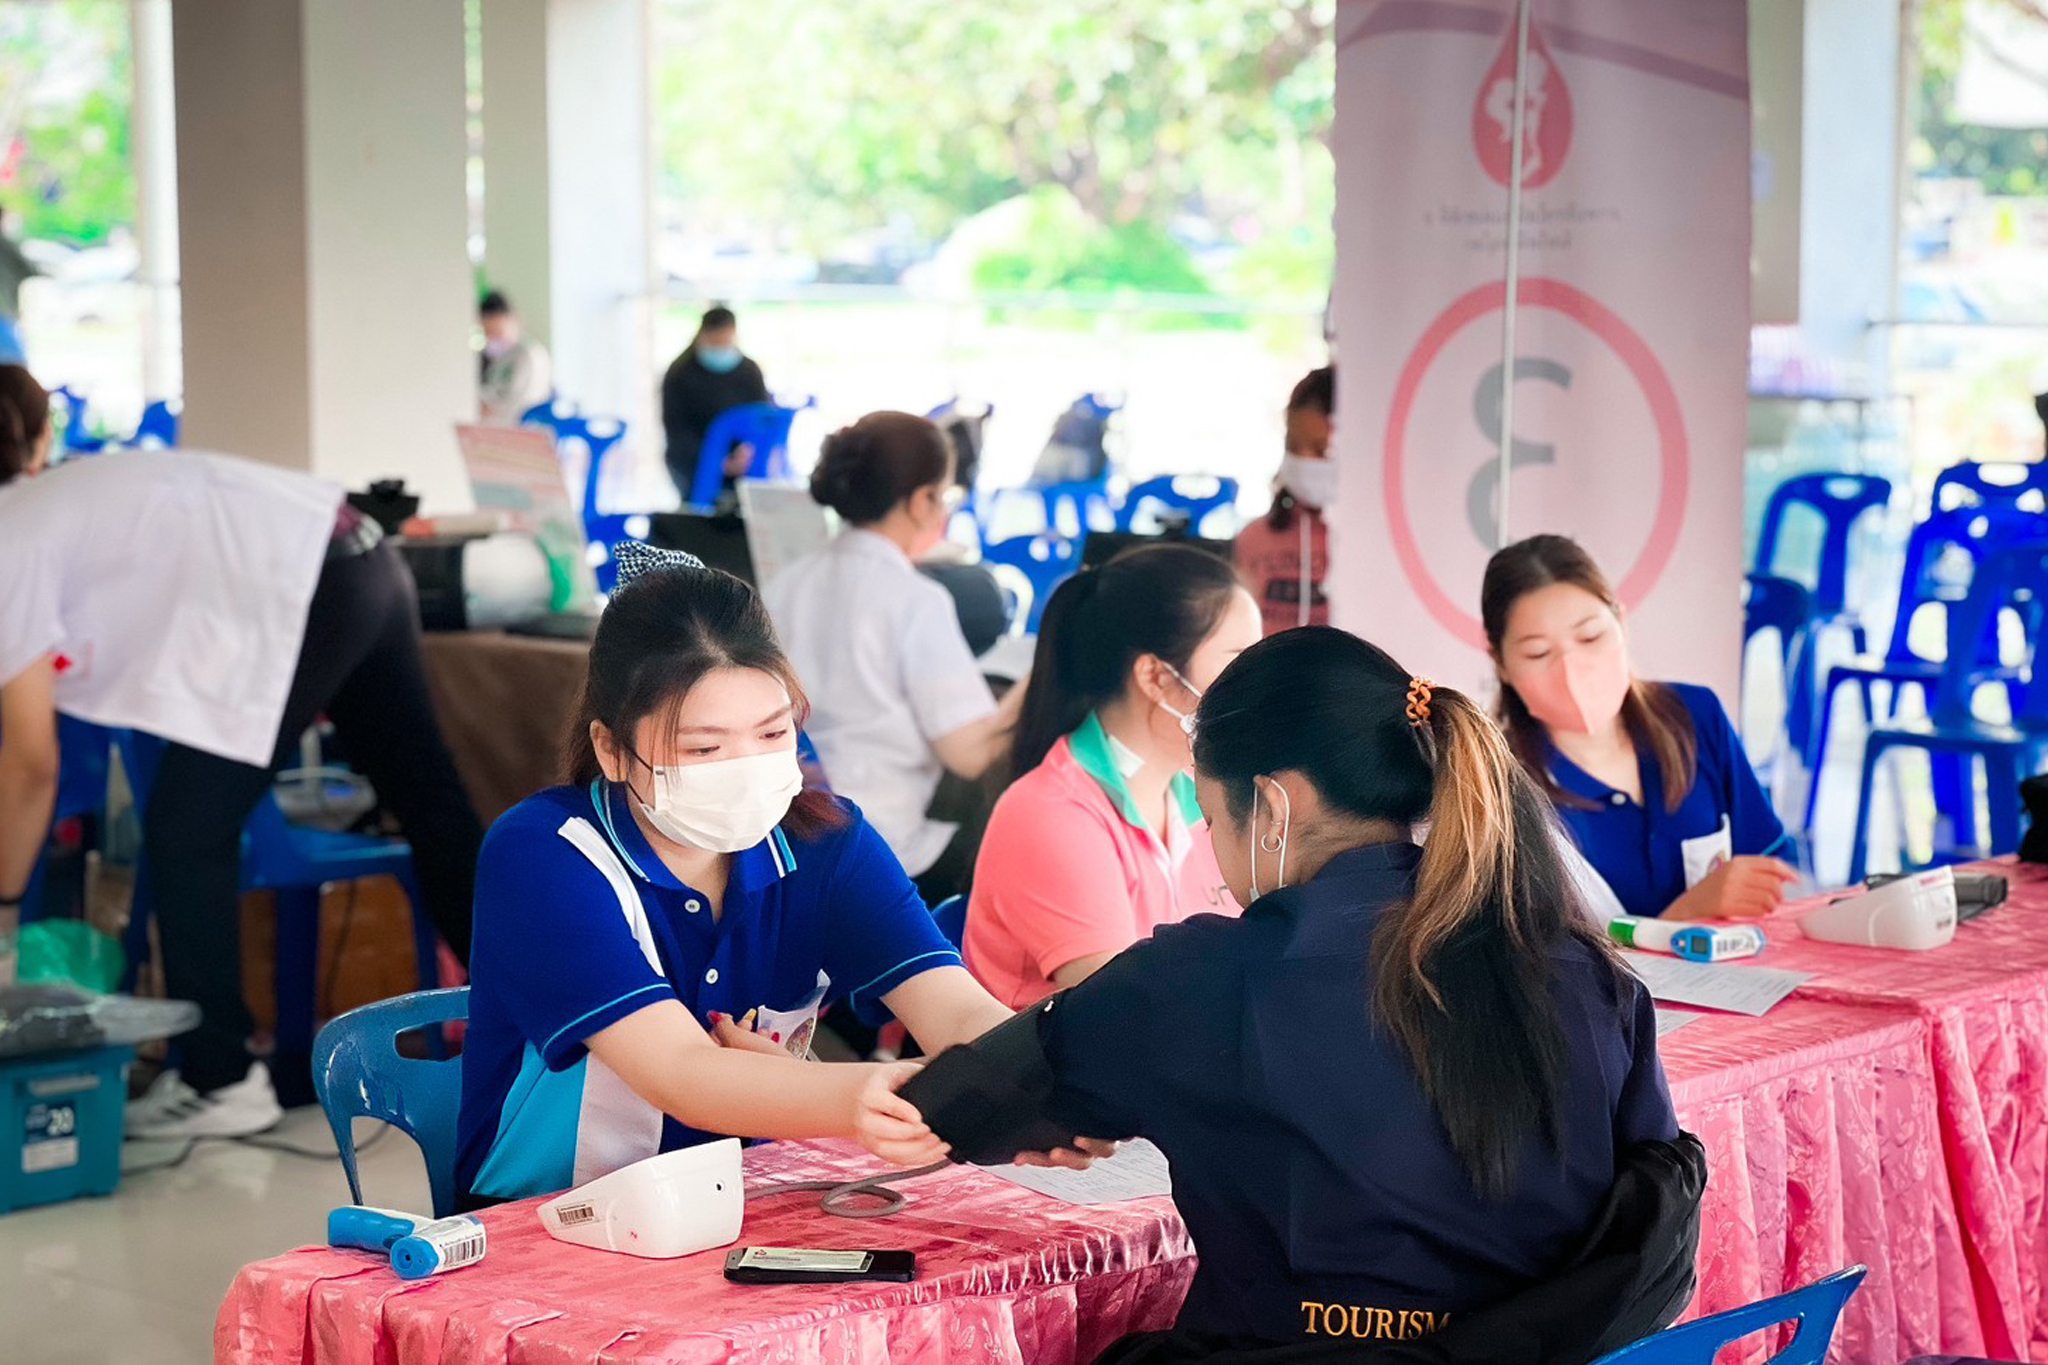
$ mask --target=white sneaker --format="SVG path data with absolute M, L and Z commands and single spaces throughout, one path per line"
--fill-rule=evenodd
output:
M 197 1094 L 176 1071 L 163 1072 L 140 1098 L 126 1106 L 125 1127 L 128 1138 L 165 1139 L 226 1138 L 249 1136 L 269 1130 L 283 1118 L 265 1063 L 257 1061 L 242 1080 L 204 1095 Z

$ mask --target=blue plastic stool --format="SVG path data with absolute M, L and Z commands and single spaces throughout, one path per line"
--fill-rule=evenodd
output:
M 133 448 L 144 448 L 152 443 L 164 449 L 176 449 L 179 443 L 180 417 L 165 400 L 156 400 L 147 404 L 134 435 L 124 444 Z
M 1012 575 L 1021 576 L 1026 592 L 1019 595 L 1029 607 L 1012 612 L 1012 620 L 1024 620 L 1026 633 L 1036 635 L 1047 603 L 1059 584 L 1078 570 L 1080 557 L 1077 543 L 1054 534 L 1015 537 L 983 548 L 983 560 L 1003 578 L 1012 578 L 1003 586 L 1014 593 L 1016 586 Z
M 1205 522 L 1212 513 L 1235 507 L 1240 487 L 1234 478 L 1180 475 L 1156 478 L 1139 483 L 1131 488 L 1116 513 L 1116 530 L 1125 533 L 1132 533 L 1141 514 L 1149 512 L 1156 517 L 1161 513 L 1186 515 L 1188 535 L 1202 535 Z
M 455 1170 L 461 1083 L 461 1059 L 423 1060 L 401 1056 L 396 1047 L 399 1036 L 423 1028 L 431 1041 L 441 1039 L 443 1023 L 468 1018 L 468 987 L 421 991 L 353 1009 L 328 1022 L 315 1041 L 312 1065 L 315 1094 L 330 1124 L 354 1204 L 363 1202 L 352 1124 L 355 1118 L 372 1118 L 389 1124 L 410 1136 L 425 1157 L 434 1216 L 445 1217 L 455 1213 Z
M 1957 610 L 1967 594 L 1967 586 L 1940 581 L 1941 571 L 1960 562 L 1968 565 L 1973 580 L 1987 557 L 2006 546 L 2048 534 L 2048 520 L 2005 504 L 1938 511 L 1914 528 L 1908 540 L 1890 641 L 1882 658 L 1858 659 L 1830 669 L 1820 692 L 1805 766 L 1816 776 L 1809 793 L 1805 824 L 1811 828 L 1817 806 L 1820 773 L 1824 770 L 1836 696 L 1841 687 L 1853 684 L 1860 693 L 1867 722 L 1877 722 L 1875 684 L 1888 686 L 1886 716 L 1896 712 L 1899 695 L 1905 687 L 1917 688 L 1928 701 L 1944 670 L 1944 660 L 1915 653 L 1910 632 L 1922 607 L 1936 606 L 1946 614 L 1951 653 L 1958 638 Z M 1954 823 L 1959 841 L 1974 842 L 1974 804 L 1964 799 L 1953 763 L 1938 761 L 1937 804 Z M 1986 620 L 1975 644 L 1975 680 L 2017 682 L 2018 669 L 2004 665 L 2000 657 L 1997 613 Z
M 267 790 L 244 827 L 241 890 L 271 890 L 276 896 L 277 947 L 275 969 L 277 1004 L 276 1052 L 281 1057 L 304 1057 L 314 1042 L 321 891 L 328 883 L 380 876 L 398 879 L 411 905 L 414 945 L 419 981 L 424 989 L 439 981 L 439 942 L 414 875 L 410 848 L 403 839 L 325 831 L 290 824 Z M 139 810 L 146 810 L 165 743 L 156 737 L 123 731 L 114 736 Z M 149 955 L 149 921 L 153 912 L 147 869 L 139 858 L 131 913 L 124 939 L 129 964 L 122 989 L 132 989 L 137 968 Z
M 555 433 L 559 439 L 566 425 L 576 420 L 576 415 L 571 408 L 561 405 L 557 398 L 551 395 L 549 399 L 528 409 L 519 415 L 520 425 L 537 425 L 546 427 Z
M 594 569 L 599 591 L 608 594 L 617 587 L 617 569 L 613 554 L 615 547 L 628 539 L 644 539 L 646 531 L 644 524 L 636 529 L 634 522 L 645 523 L 646 513 L 607 514 L 601 511 L 599 494 L 606 458 L 622 441 L 629 427 L 623 420 L 560 415 L 550 408 L 536 424 L 549 426 L 554 432 L 558 446 L 572 442 L 583 445 L 586 456 L 580 515 L 587 544 L 603 548 L 603 556 Z
M 1604 1356 L 1596 1365 L 1713 1365 L 1721 1348 L 1750 1334 L 1784 1323 L 1796 1324 L 1795 1336 L 1768 1365 L 1823 1365 L 1842 1311 L 1867 1274 L 1867 1268 L 1859 1265 L 1788 1293 L 1669 1329 Z
M 1920 749 L 1935 757 L 1952 756 L 1966 763 L 1980 759 L 1985 768 L 1991 829 L 1989 853 L 1994 856 L 2016 850 L 2022 833 L 2017 787 L 2021 777 L 2037 771 L 2048 746 L 2048 674 L 2039 670 L 2048 618 L 2048 539 L 2002 549 L 1980 566 L 1964 604 L 1950 619 L 1959 640 L 1977 640 L 2002 611 L 2015 608 L 2029 622 L 2028 681 L 2011 724 L 1992 724 L 1975 718 L 1973 699 L 1983 681 L 1971 651 L 1951 649 L 1941 672 L 1930 719 L 1875 726 L 1868 735 L 1862 763 L 1849 880 L 1853 883 L 1864 879 L 1876 766 L 1885 753 L 1898 748 Z M 1974 793 L 1966 783 L 1962 793 L 1964 804 L 1974 804 Z
M 769 403 L 746 404 L 727 410 L 713 420 L 702 439 L 697 469 L 688 501 L 692 507 L 707 508 L 714 506 L 724 485 L 724 461 L 738 444 L 752 447 L 752 459 L 744 477 L 756 479 L 789 479 L 788 444 L 791 426 L 797 414 L 812 403 L 808 401 L 799 408 Z

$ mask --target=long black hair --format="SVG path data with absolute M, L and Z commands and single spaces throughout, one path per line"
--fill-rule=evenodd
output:
M 1408 1055 L 1477 1192 L 1498 1199 L 1513 1186 L 1517 1148 L 1532 1135 L 1561 1150 L 1560 1095 L 1569 1058 L 1552 990 L 1555 949 L 1573 940 L 1585 945 L 1622 980 L 1619 960 L 1583 910 L 1557 848 L 1548 805 L 1516 763 L 1498 729 L 1467 696 L 1448 688 L 1418 688 L 1409 671 L 1367 641 L 1331 627 L 1308 627 L 1271 636 L 1233 662 L 1208 690 L 1197 712 L 1194 758 L 1198 772 L 1222 785 L 1232 814 L 1242 821 L 1253 812 L 1256 777 L 1298 771 L 1330 807 L 1358 820 L 1430 826 L 1411 899 L 1386 911 L 1373 931 L 1371 1006 L 1375 1021 Z
M 1038 766 L 1055 743 L 1082 723 L 1090 711 L 1122 694 L 1136 659 L 1151 654 L 1185 674 L 1191 656 L 1216 629 L 1240 583 L 1228 562 L 1190 546 L 1163 544 L 1130 549 L 1096 569 L 1082 571 L 1058 586 L 1042 618 L 1028 690 L 1012 743 L 1011 777 L 1020 777 Z
M 1508 620 L 1515 605 L 1526 595 L 1556 584 L 1574 585 L 1603 603 L 1619 618 L 1620 600 L 1591 555 L 1567 536 L 1544 534 L 1527 538 L 1497 552 L 1489 561 L 1482 582 L 1481 618 L 1495 664 L 1505 664 L 1504 649 Z M 1633 678 L 1620 715 L 1633 744 L 1653 752 L 1662 771 L 1666 812 L 1676 813 L 1694 787 L 1699 743 L 1689 709 L 1668 685 Z M 1550 768 L 1551 741 L 1546 727 L 1534 717 L 1517 691 L 1502 679 L 1496 714 L 1506 732 L 1510 747 L 1536 785 L 1558 807 L 1594 808 L 1595 803 L 1560 786 Z
M 768 612 L 753 588 L 735 576 L 709 568 L 680 566 L 646 570 L 617 591 L 605 606 L 592 644 L 584 689 L 566 742 L 565 781 L 585 787 L 602 774 L 591 731 L 592 722 L 600 723 L 622 744 L 630 746 L 639 724 L 645 719 L 673 714 L 702 677 L 721 668 L 752 669 L 771 675 L 784 685 L 793 703 L 792 725 L 800 729 L 808 714 L 808 700 L 775 634 Z M 798 795 L 781 825 L 793 836 L 805 839 L 843 822 L 842 810 L 827 793 L 806 791 Z

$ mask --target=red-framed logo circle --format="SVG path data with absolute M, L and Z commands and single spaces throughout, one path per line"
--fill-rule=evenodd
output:
M 1619 358 L 1647 400 L 1659 444 L 1660 487 L 1656 512 L 1644 549 L 1622 577 L 1617 590 L 1625 606 L 1635 608 L 1659 582 L 1676 549 L 1688 497 L 1689 450 L 1678 398 L 1666 373 L 1646 343 L 1619 315 L 1578 288 L 1551 277 L 1524 278 L 1517 291 L 1521 308 L 1548 308 L 1579 323 L 1606 344 Z M 1406 507 L 1406 432 L 1419 390 L 1431 367 L 1456 334 L 1476 320 L 1506 307 L 1506 282 L 1498 281 L 1474 288 L 1451 303 L 1423 332 L 1396 382 L 1384 443 L 1383 483 L 1389 533 L 1401 568 L 1432 617 L 1453 635 L 1478 648 L 1487 648 L 1480 618 L 1455 602 L 1435 579 L 1422 555 Z

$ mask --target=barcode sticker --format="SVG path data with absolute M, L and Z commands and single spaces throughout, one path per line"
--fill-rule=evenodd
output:
M 589 1202 L 558 1206 L 554 1211 L 558 1223 L 565 1227 L 574 1226 L 594 1221 L 597 1216 L 593 1204 Z
M 446 1270 L 461 1268 L 480 1261 L 484 1257 L 486 1240 L 483 1233 L 479 1232 L 448 1247 L 445 1253 L 442 1268 Z
M 25 1146 L 21 1153 L 21 1166 L 23 1174 L 37 1174 L 78 1166 L 80 1159 L 80 1146 L 76 1137 L 38 1142 Z

